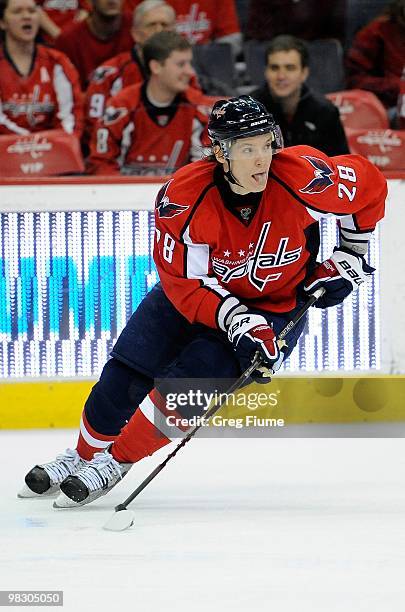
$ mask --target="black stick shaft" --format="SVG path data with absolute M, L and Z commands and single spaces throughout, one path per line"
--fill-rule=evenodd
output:
M 115 508 L 116 511 L 125 510 L 127 507 L 145 488 L 164 468 L 169 461 L 175 456 L 198 431 L 202 426 L 203 422 L 194 427 L 166 458 L 162 463 L 157 466 L 131 494 L 126 500 Z M 278 335 L 278 340 L 283 340 L 288 333 L 295 327 L 309 309 L 317 300 L 323 294 L 324 290 L 319 290 L 313 294 L 282 331 Z M 229 395 L 242 386 L 244 382 L 248 379 L 253 371 L 257 369 L 261 362 L 260 356 L 257 356 L 247 370 L 236 380 L 226 392 L 226 395 Z M 222 402 L 217 402 L 208 410 L 204 417 L 205 421 L 212 416 L 221 408 Z

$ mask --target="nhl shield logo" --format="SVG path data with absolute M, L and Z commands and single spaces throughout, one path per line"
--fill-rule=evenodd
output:
M 247 221 L 250 217 L 252 211 L 251 208 L 242 208 L 240 211 L 241 218 Z

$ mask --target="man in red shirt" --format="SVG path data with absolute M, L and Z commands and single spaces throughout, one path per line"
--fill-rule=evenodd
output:
M 187 38 L 191 44 L 203 44 L 211 42 L 227 43 L 231 44 L 236 53 L 240 50 L 242 39 L 236 8 L 234 0 L 221 1 L 213 0 L 170 0 L 170 4 L 174 9 L 177 15 L 176 24 L 176 30 Z M 126 0 L 125 8 L 132 9 L 139 4 L 139 0 Z
M 134 43 L 131 34 L 131 17 L 122 11 L 122 0 L 92 0 L 92 10 L 88 18 L 83 21 L 73 24 L 60 35 L 55 42 L 55 47 L 65 53 L 76 67 L 79 72 L 82 88 L 86 89 L 92 71 L 104 61 L 124 51 L 129 51 Z
M 364 89 L 375 93 L 387 108 L 392 108 L 396 106 L 400 87 L 400 81 L 405 61 L 405 0 L 396 0 L 390 4 L 388 14 L 374 20 L 358 32 L 348 53 L 346 63 L 346 68 L 349 87 Z
M 30 133 L 53 129 L 62 129 L 67 133 L 80 137 L 83 127 L 83 102 L 77 72 L 67 57 L 59 51 L 34 43 L 39 27 L 39 12 L 34 0 L 8 0 L 0 5 L 0 18 L 5 35 L 4 44 L 0 51 L 0 134 L 6 135 L 15 134 L 26 135 Z
M 171 3 L 177 14 L 176 28 L 178 32 L 184 35 L 193 44 L 203 44 L 211 42 L 227 43 L 231 44 L 235 51 L 239 51 L 241 45 L 242 39 L 234 0 L 229 0 L 226 2 L 219 2 L 216 0 L 200 0 L 192 2 L 188 0 L 171 0 Z
M 104 115 L 96 125 L 91 139 L 89 163 L 90 172 L 97 174 L 167 175 L 191 160 L 201 157 L 203 131 L 207 121 L 207 117 L 198 105 L 204 103 L 202 94 L 190 87 L 190 81 L 194 73 L 191 63 L 192 57 L 191 45 L 188 41 L 175 32 L 166 31 L 155 34 L 143 46 L 144 63 L 150 74 L 146 83 L 129 86 L 108 101 Z
M 174 29 L 175 21 L 175 13 L 172 7 L 163 0 L 145 0 L 134 10 L 133 23 L 131 34 L 135 43 L 131 50 L 121 53 L 105 62 L 93 72 L 86 94 L 85 102 L 86 132 L 90 134 L 97 120 L 102 117 L 107 99 L 116 94 L 124 88 L 143 81 L 147 77 L 143 62 L 142 46 L 153 34 L 160 31 Z
M 53 506 L 69 508 L 85 505 L 109 491 L 129 470 L 132 465 L 183 434 L 189 418 L 204 415 L 204 402 L 172 402 L 171 395 L 188 388 L 196 399 L 204 378 L 203 391 L 223 390 L 224 379 L 234 379 L 253 364 L 258 353 L 262 361 L 251 376 L 264 383 L 294 349 L 305 327 L 305 317 L 285 335 L 286 345 L 280 347 L 276 335 L 290 323 L 310 294 L 322 287 L 326 291 L 315 305 L 320 308 L 335 307 L 360 287 L 374 270 L 366 262 L 368 242 L 377 223 L 383 216 L 387 190 L 385 178 L 367 159 L 353 154 L 331 157 L 306 145 L 284 149 L 280 130 L 264 106 L 247 95 L 215 103 L 208 126 L 213 155 L 181 168 L 161 189 L 156 197 L 154 258 L 161 282 L 145 297 L 121 334 L 97 384 L 92 389 L 84 408 L 77 450 L 69 450 L 49 463 L 36 466 L 27 474 L 22 498 L 62 491 Z M 326 260 L 317 263 L 320 241 L 318 220 L 331 215 L 339 220 L 340 242 Z

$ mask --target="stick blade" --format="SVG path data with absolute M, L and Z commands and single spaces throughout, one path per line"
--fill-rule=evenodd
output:
M 133 525 L 134 521 L 134 512 L 127 509 L 116 511 L 104 525 L 103 528 L 105 530 L 118 532 L 128 529 Z

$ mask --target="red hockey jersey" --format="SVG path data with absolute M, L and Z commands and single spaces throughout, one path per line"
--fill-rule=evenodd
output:
M 0 51 L 0 134 L 18 134 L 25 135 L 30 133 L 52 129 L 62 129 L 69 134 L 73 133 L 80 137 L 83 127 L 83 101 L 77 72 L 67 57 L 58 51 L 37 44 L 31 70 L 28 76 L 21 76 L 4 47 Z
M 144 70 L 139 57 L 135 50 L 135 49 L 121 53 L 97 67 L 92 74 L 85 98 L 85 109 L 86 121 L 89 132 L 99 118 L 103 116 L 106 101 L 124 88 L 138 83 L 143 81 L 145 77 Z
M 248 224 L 224 201 L 223 174 L 216 162 L 200 161 L 180 169 L 158 194 L 155 213 L 156 231 L 154 257 L 165 293 L 177 309 L 190 321 L 225 330 L 235 310 L 241 305 L 273 312 L 288 312 L 297 305 L 297 291 L 315 260 L 319 246 L 318 219 L 332 214 L 340 220 L 341 236 L 346 242 L 367 241 L 377 222 L 382 218 L 387 190 L 385 179 L 377 168 L 361 156 L 348 155 L 331 158 L 309 146 L 297 146 L 286 149 L 275 156 L 272 163 L 267 186 Z
M 204 96 L 201 96 L 202 103 L 201 107 L 196 104 L 201 94 L 191 88 L 177 98 L 175 104 L 168 109 L 162 107 L 160 115 L 152 116 L 145 103 L 144 91 L 145 85 L 139 84 L 126 88 L 109 100 L 103 117 L 98 123 L 92 135 L 90 147 L 89 168 L 90 172 L 96 174 L 118 174 L 153 175 L 160 176 L 169 174 L 192 160 L 201 158 L 203 133 L 209 117 L 202 112 L 208 108 L 204 105 Z
M 84 11 L 90 11 L 90 5 L 86 0 L 37 0 L 37 4 L 42 7 L 42 8 L 57 26 L 63 29 L 72 23 L 81 10 Z
M 121 27 L 112 37 L 107 40 L 102 40 L 98 38 L 92 33 L 86 20 L 72 24 L 55 40 L 55 47 L 63 52 L 68 56 L 79 72 L 80 79 L 83 90 L 87 87 L 92 71 L 105 61 L 122 52 L 131 50 L 133 44 L 133 40 L 130 32 L 132 23 L 130 15 L 123 14 Z
M 118 93 L 124 88 L 144 81 L 146 74 L 139 56 L 135 48 L 130 51 L 122 53 L 112 58 L 96 68 L 92 74 L 90 82 L 86 92 L 85 101 L 85 111 L 86 133 L 90 135 L 98 119 L 102 117 L 107 100 Z M 196 78 L 194 75 L 189 83 L 193 88 L 200 89 Z
M 172 0 L 168 3 L 173 7 L 176 12 L 176 29 L 179 33 L 184 35 L 192 44 L 203 44 L 208 43 L 219 38 L 240 32 L 239 23 L 234 0 L 230 0 L 219 2 L 215 0 L 198 0 L 190 2 L 190 0 Z M 126 0 L 125 5 L 125 9 L 132 12 L 142 0 Z

